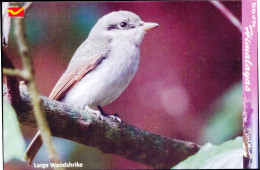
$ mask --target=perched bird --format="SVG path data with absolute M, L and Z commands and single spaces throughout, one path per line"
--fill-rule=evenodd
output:
M 67 69 L 56 84 L 49 97 L 51 99 L 61 101 L 73 106 L 92 112 L 102 118 L 99 108 L 112 102 L 125 90 L 134 76 L 138 68 L 140 55 L 140 45 L 146 31 L 158 26 L 158 23 L 143 22 L 140 17 L 133 13 L 128 11 L 118 11 L 116 12 L 112 12 L 100 18 L 92 29 L 87 39 L 79 46 L 72 58 Z M 39 130 L 38 132 L 29 146 L 25 154 L 25 159 L 28 160 L 30 165 L 33 159 L 40 148 L 42 144 Z

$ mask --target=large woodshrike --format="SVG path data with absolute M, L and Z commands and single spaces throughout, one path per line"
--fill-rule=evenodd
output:
M 142 21 L 138 15 L 128 11 L 118 11 L 107 14 L 100 19 L 92 29 L 87 39 L 79 47 L 72 58 L 67 69 L 56 84 L 49 97 L 51 99 L 61 101 L 73 106 L 74 106 L 93 112 L 101 118 L 103 117 L 98 109 L 99 106 L 103 106 L 112 102 L 125 90 L 134 76 L 138 68 L 140 55 L 140 51 L 139 47 L 146 31 L 158 26 L 158 24 L 146 22 Z M 25 158 L 31 164 L 32 161 L 42 144 L 39 131 L 38 132 L 27 149 Z

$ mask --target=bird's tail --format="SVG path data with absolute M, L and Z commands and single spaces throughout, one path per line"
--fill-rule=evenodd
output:
M 25 160 L 23 161 L 29 161 L 29 165 L 31 165 L 32 162 L 37 153 L 42 145 L 42 141 L 41 139 L 40 132 L 39 130 L 28 147 L 26 151 L 23 159 Z

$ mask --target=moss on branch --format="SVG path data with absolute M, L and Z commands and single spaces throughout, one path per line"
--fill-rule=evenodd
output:
M 124 122 L 120 123 L 114 121 L 106 117 L 102 120 L 100 120 L 92 113 L 74 108 L 60 102 L 48 99 L 47 97 L 41 97 L 42 99 L 41 105 L 46 115 L 52 134 L 52 135 L 77 142 L 86 145 L 98 148 L 105 153 L 110 153 L 118 155 L 130 160 L 151 166 L 155 168 L 170 168 L 188 157 L 196 153 L 200 148 L 197 144 L 170 138 L 155 134 L 135 127 Z M 21 124 L 36 127 L 34 115 L 32 112 L 32 105 L 30 102 L 29 94 L 25 85 L 20 86 L 21 100 L 21 112 L 18 117 Z

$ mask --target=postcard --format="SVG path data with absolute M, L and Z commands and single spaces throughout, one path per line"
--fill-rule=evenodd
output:
M 218 0 L 196 1 L 90 1 L 2 2 L 2 51 L 1 55 L 2 67 L 2 115 L 3 169 L 18 169 L 224 169 L 250 169 L 258 168 L 259 139 L 258 104 L 257 15 L 257 0 L 223 1 Z

